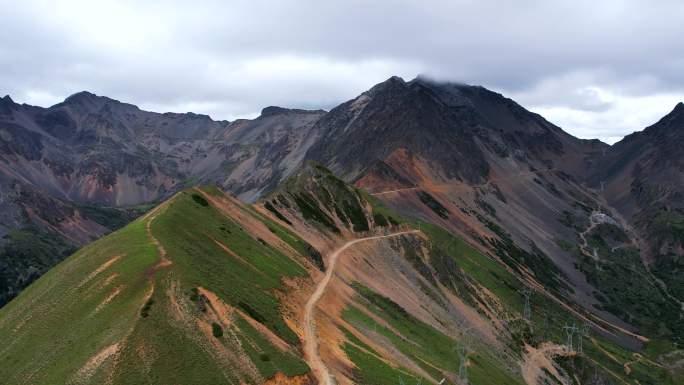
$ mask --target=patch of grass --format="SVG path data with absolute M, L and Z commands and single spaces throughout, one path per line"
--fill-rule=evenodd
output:
M 457 355 L 455 351 L 458 342 L 443 334 L 431 326 L 419 321 L 394 302 L 357 283 L 353 285 L 357 292 L 368 304 L 367 309 L 386 321 L 392 328 L 388 328 L 375 322 L 372 318 L 353 306 L 346 309 L 343 313 L 343 318 L 357 327 L 362 327 L 368 330 L 372 329 L 384 336 L 398 349 L 434 378 L 443 378 L 447 372 L 457 373 L 459 364 Z M 471 364 L 471 384 L 489 384 L 492 378 L 502 381 L 493 383 L 521 384 L 521 380 L 502 368 L 502 363 L 496 364 L 492 357 L 476 351 L 469 357 Z
M 383 214 L 374 210 L 373 215 L 374 223 L 378 226 L 382 227 L 386 227 L 388 225 L 388 221 Z
M 456 237 L 442 228 L 425 222 L 419 222 L 418 227 L 431 238 L 435 252 L 450 257 L 455 263 L 458 269 L 462 269 L 465 274 L 492 292 L 506 304 L 511 306 L 511 311 L 522 311 L 520 296 L 517 292 L 522 286 L 518 279 L 497 262 L 491 258 L 481 253 L 460 238 Z M 439 271 L 439 267 L 435 266 L 435 271 Z
M 340 233 L 340 230 L 336 226 L 330 216 L 321 210 L 315 200 L 307 193 L 305 192 L 294 195 L 293 198 L 300 212 L 306 221 L 313 220 L 326 227 L 326 228 L 334 233 Z
M 264 203 L 264 207 L 268 210 L 272 212 L 276 217 L 285 223 L 289 224 L 287 225 L 292 225 L 291 221 L 290 221 L 271 204 L 271 203 L 267 201 L 265 202 Z
M 354 379 L 356 383 L 362 384 L 385 385 L 395 385 L 400 383 L 400 379 L 409 384 L 416 384 L 425 381 L 427 384 L 427 381 L 417 376 L 406 369 L 395 368 L 390 366 L 382 360 L 378 359 L 374 352 L 367 352 L 354 345 L 346 343 L 343 348 L 348 357 L 356 366 L 354 373 Z
M 251 360 L 256 366 L 261 376 L 265 378 L 272 378 L 277 372 L 281 372 L 287 376 L 296 376 L 305 374 L 310 371 L 309 367 L 298 357 L 292 352 L 284 352 L 270 343 L 268 339 L 251 326 L 244 318 L 238 316 L 236 324 L 239 330 L 238 335 L 244 348 Z
M 319 270 L 324 271 L 325 269 L 322 255 L 311 245 L 302 239 L 289 229 L 282 225 L 275 222 L 252 207 L 247 206 L 246 210 L 257 219 L 263 222 L 268 226 L 269 230 L 289 245 L 301 255 L 309 259 Z

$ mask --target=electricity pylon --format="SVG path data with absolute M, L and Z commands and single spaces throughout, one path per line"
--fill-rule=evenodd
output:
M 570 351 L 573 351 L 573 337 L 575 333 L 578 329 L 574 324 L 570 326 L 566 324 L 563 327 L 566 333 L 567 338 L 566 343 L 566 345 Z
M 585 322 L 582 326 L 580 326 L 578 335 L 579 337 L 577 348 L 577 352 L 579 353 L 583 353 L 583 338 L 589 334 L 589 324 Z
M 459 357 L 459 368 L 458 377 L 460 385 L 468 385 L 468 376 L 467 372 L 468 360 L 468 349 L 464 342 L 457 346 L 457 350 Z
M 531 306 L 530 301 L 532 294 L 532 290 L 527 287 L 523 288 L 520 292 L 524 299 L 523 315 L 523 319 L 527 321 L 531 321 Z

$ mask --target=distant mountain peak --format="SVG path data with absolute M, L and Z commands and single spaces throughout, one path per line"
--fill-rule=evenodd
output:
M 675 106 L 671 112 L 666 115 L 657 123 L 653 126 L 659 126 L 663 124 L 669 125 L 675 122 L 679 124 L 675 127 L 677 127 L 684 122 L 684 103 L 680 102 L 675 105 Z
M 0 98 L 0 114 L 5 115 L 10 115 L 13 107 L 16 105 L 9 95 L 4 96 L 6 97 Z
M 101 98 L 105 98 L 97 95 L 88 91 L 81 91 L 71 95 L 64 100 L 66 102 L 80 101 L 85 100 L 89 100 Z
M 295 113 L 301 114 L 302 113 L 321 113 L 326 111 L 320 110 L 315 110 L 293 109 L 276 106 L 269 106 L 262 109 L 260 117 L 264 117 L 271 116 L 286 114 Z

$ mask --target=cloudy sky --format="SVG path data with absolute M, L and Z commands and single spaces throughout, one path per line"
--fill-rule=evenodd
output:
M 266 105 L 306 108 L 329 108 L 396 74 L 410 80 L 420 73 L 436 78 L 481 85 L 503 93 L 579 137 L 614 141 L 657 120 L 684 99 L 684 1 L 674 0 L 643 1 L 455 0 L 441 1 L 361 0 L 273 0 L 217 1 L 0 0 L 0 94 L 10 94 L 15 101 L 47 107 L 78 91 L 86 90 L 139 105 L 146 110 L 206 113 L 219 120 L 255 116 Z

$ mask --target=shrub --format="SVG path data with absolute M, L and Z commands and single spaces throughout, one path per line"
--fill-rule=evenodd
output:
M 194 201 L 202 206 L 207 207 L 209 204 L 205 198 L 198 194 L 192 194 L 192 197 Z
M 154 301 L 153 299 L 149 299 L 145 304 L 141 310 L 141 317 L 145 318 L 149 316 L 149 313 L 151 308 L 154 303 Z
M 223 336 L 223 332 L 222 327 L 218 324 L 214 322 L 213 324 L 212 322 L 212 333 L 215 338 L 220 338 Z

